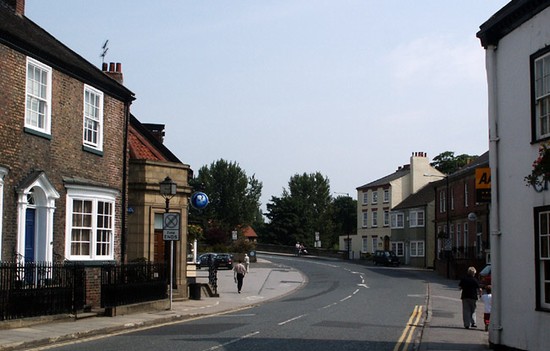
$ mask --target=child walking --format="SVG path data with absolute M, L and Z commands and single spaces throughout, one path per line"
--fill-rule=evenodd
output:
M 483 301 L 484 305 L 484 315 L 485 331 L 488 331 L 490 319 L 492 300 L 491 285 L 487 285 L 485 288 L 485 292 L 482 294 L 481 299 Z

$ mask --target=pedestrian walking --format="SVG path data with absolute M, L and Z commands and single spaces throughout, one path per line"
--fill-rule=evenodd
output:
M 239 260 L 238 264 L 233 268 L 235 281 L 237 284 L 238 293 L 240 294 L 242 289 L 244 277 L 246 274 L 246 269 L 241 260 Z
M 483 301 L 484 305 L 484 317 L 485 331 L 488 331 L 489 327 L 491 310 L 492 306 L 492 290 L 491 285 L 487 285 L 484 290 L 486 291 L 482 294 L 481 299 Z
M 461 294 L 462 305 L 463 315 L 463 323 L 465 328 L 469 329 L 470 327 L 475 328 L 477 327 L 476 322 L 476 304 L 481 291 L 478 280 L 475 278 L 476 270 L 474 267 L 469 267 L 467 271 L 467 276 L 461 279 L 459 283 L 459 286 L 462 291 Z
M 250 259 L 248 255 L 245 252 L 244 260 L 244 264 L 246 272 L 247 274 L 249 271 Z

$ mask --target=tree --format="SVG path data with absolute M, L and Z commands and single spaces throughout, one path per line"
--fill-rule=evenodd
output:
M 308 246 L 313 246 L 316 232 L 320 233 L 320 239 L 324 247 L 333 246 L 333 227 L 331 211 L 332 212 L 329 180 L 318 172 L 309 174 L 295 175 L 291 177 L 288 186 L 288 190 L 284 189 L 281 197 L 272 197 L 271 202 L 267 204 L 267 216 L 270 220 L 268 228 L 277 244 L 292 245 L 299 241 Z
M 352 199 L 350 196 L 339 196 L 334 199 L 332 204 L 333 208 L 333 219 L 336 237 L 335 239 L 338 240 L 340 235 L 354 235 L 357 231 L 357 200 Z
M 221 159 L 208 166 L 204 166 L 199 169 L 198 176 L 189 182 L 196 191 L 203 191 L 209 198 L 209 205 L 203 210 L 199 211 L 191 207 L 190 212 L 190 223 L 201 223 L 205 228 L 205 238 L 212 243 L 219 243 L 220 230 L 229 239 L 229 232 L 241 226 L 251 225 L 256 220 L 259 212 L 262 183 L 253 176 L 248 177 L 236 162 L 229 162 Z M 211 238 L 208 233 L 212 233 Z
M 451 174 L 455 172 L 469 163 L 473 159 L 477 157 L 471 155 L 463 154 L 455 156 L 454 152 L 450 151 L 445 151 L 438 155 L 432 160 L 431 165 L 441 172 L 447 174 Z

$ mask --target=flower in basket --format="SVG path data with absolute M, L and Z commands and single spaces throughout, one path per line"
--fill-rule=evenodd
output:
M 539 147 L 539 154 L 536 160 L 533 162 L 531 174 L 524 178 L 528 186 L 533 186 L 538 188 L 544 186 L 546 182 L 550 180 L 550 146 L 547 144 L 541 144 Z

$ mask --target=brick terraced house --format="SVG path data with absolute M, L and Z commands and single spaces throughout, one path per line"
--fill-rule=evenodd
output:
M 135 95 L 110 75 L 121 77 L 121 64 L 110 64 L 106 73 L 92 65 L 26 17 L 24 13 L 25 0 L 0 0 L 0 261 L 37 262 L 67 261 L 83 263 L 86 267 L 87 302 L 94 306 L 99 303 L 99 266 L 107 262 L 120 262 L 125 255 L 124 250 L 127 216 L 127 133 L 130 116 L 129 109 Z

